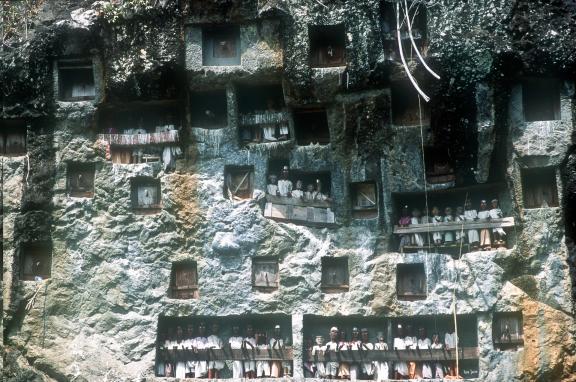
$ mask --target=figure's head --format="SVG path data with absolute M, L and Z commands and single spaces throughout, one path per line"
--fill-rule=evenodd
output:
M 456 209 L 456 214 L 459 215 L 463 214 L 464 210 L 462 206 L 458 206 Z
M 432 209 L 432 215 L 435 216 L 439 215 L 440 213 L 440 211 L 438 207 L 434 206 Z
M 276 184 L 278 179 L 276 175 L 272 174 L 270 174 L 268 178 L 269 178 L 269 183 L 272 184 Z
M 419 338 L 426 338 L 426 329 L 424 327 L 420 327 L 418 330 L 418 334 Z
M 361 331 L 361 338 L 363 342 L 368 342 L 369 338 L 369 334 L 367 328 L 362 328 Z
M 219 324 L 216 322 L 214 322 L 211 327 L 211 330 L 212 334 L 217 335 L 219 332 Z
M 191 338 L 192 337 L 194 333 L 193 326 L 192 324 L 188 324 L 187 327 L 186 332 L 187 336 Z
M 320 180 L 321 179 L 316 179 L 315 186 L 316 191 L 321 192 L 322 190 L 322 184 Z
M 303 185 L 302 184 L 302 180 L 297 180 L 296 183 L 296 189 L 298 190 L 302 190 Z
M 343 328 L 339 333 L 339 337 L 340 341 L 346 341 L 347 338 L 346 333 L 346 332 Z
M 359 329 L 357 327 L 353 327 L 352 330 L 352 338 L 353 340 L 358 339 L 359 335 Z
M 464 206 L 466 210 L 470 210 L 472 205 L 471 206 L 471 202 L 470 200 L 466 200 L 465 202 L 465 206 Z
M 275 325 L 274 330 L 274 334 L 277 338 L 278 337 L 281 335 L 281 329 L 280 325 Z
M 421 213 L 419 209 L 418 208 L 414 208 L 412 211 L 412 217 L 414 217 L 419 218 L 421 215 Z
M 440 338 L 438 333 L 434 333 L 432 336 L 432 342 L 436 344 L 438 344 L 440 342 Z
M 314 190 L 314 185 L 312 184 L 308 184 L 307 187 L 307 192 L 313 192 Z
M 402 325 L 400 323 L 398 326 L 397 324 L 396 332 L 398 337 L 402 337 L 404 334 L 404 329 Z
M 378 332 L 377 337 L 379 342 L 385 342 L 385 337 L 383 333 L 384 332 Z
M 412 336 L 413 332 L 413 329 L 411 325 L 406 325 L 406 330 L 405 328 L 406 335 L 411 336 Z
M 487 208 L 487 204 L 486 200 L 481 200 L 480 205 L 480 210 L 485 210 Z
M 315 344 L 319 346 L 322 346 L 324 344 L 324 340 L 323 336 L 316 336 L 315 339 Z
M 182 327 L 178 325 L 176 329 L 176 334 L 179 338 L 180 337 L 183 335 L 183 331 Z
M 335 341 L 339 338 L 338 337 L 339 332 L 337 327 L 333 327 L 330 329 L 330 333 L 329 333 L 331 341 Z
M 284 166 L 282 172 L 282 177 L 283 179 L 287 179 L 289 175 L 289 170 L 288 166 Z
M 233 325 L 232 328 L 232 333 L 237 336 L 239 332 L 239 326 L 237 325 Z
M 254 330 L 252 324 L 248 324 L 246 327 L 246 333 L 248 337 L 252 337 L 254 334 Z
M 205 322 L 200 322 L 198 329 L 198 332 L 199 336 L 203 337 L 205 335 L 206 331 L 206 326 Z
M 408 205 L 404 205 L 401 212 L 402 216 L 409 216 L 409 210 Z
M 444 211 L 445 215 L 448 216 L 452 216 L 452 208 L 450 207 L 446 207 Z
M 498 208 L 499 201 L 497 200 L 499 199 L 493 199 L 491 202 L 491 207 L 494 208 Z

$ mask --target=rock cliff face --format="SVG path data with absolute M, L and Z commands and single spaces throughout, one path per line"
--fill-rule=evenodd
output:
M 575 260 L 576 173 L 574 147 L 576 44 L 576 11 L 570 1 L 439 0 L 413 2 L 422 19 L 417 40 L 427 62 L 441 78 L 436 80 L 413 55 L 406 64 L 432 101 L 427 105 L 415 92 L 398 57 L 394 37 L 395 6 L 404 1 L 160 0 L 92 1 L 38 0 L 2 5 L 7 20 L 0 55 L 1 108 L 0 119 L 2 199 L 3 307 L 3 381 L 161 381 L 162 337 L 169 322 L 221 321 L 223 338 L 229 337 L 232 323 L 258 322 L 267 331 L 280 321 L 284 338 L 293 348 L 292 373 L 295 380 L 311 378 L 305 371 L 307 341 L 317 335 L 327 336 L 330 327 L 366 326 L 374 343 L 376 332 L 383 332 L 391 348 L 397 323 L 426 327 L 429 333 L 451 331 L 455 305 L 462 345 L 478 353 L 459 362 L 465 379 L 484 381 L 576 381 Z M 401 235 L 394 233 L 403 207 L 454 207 L 498 197 L 504 215 L 515 219 L 507 229 L 507 247 L 482 251 L 434 246 L 400 251 Z M 170 144 L 181 151 L 171 169 L 164 160 L 141 163 L 117 163 L 119 146 L 107 146 L 99 134 L 145 124 L 169 125 L 169 115 L 178 131 L 178 142 Z M 290 207 L 269 217 L 268 174 L 279 174 L 285 165 L 306 183 L 323 182 L 334 221 L 311 224 L 312 206 L 303 218 L 286 221 Z M 245 142 L 244 115 L 265 109 L 268 98 L 286 105 L 289 140 L 265 143 Z M 342 25 L 345 62 L 321 67 L 312 66 L 315 44 L 339 45 L 311 26 Z M 75 81 L 63 67 L 88 64 L 94 94 L 88 100 L 66 99 L 66 81 Z M 195 264 L 197 274 L 196 298 L 178 299 L 172 294 L 174 264 Z M 208 36 L 221 25 L 226 25 L 238 63 L 206 62 L 208 53 L 220 40 Z M 40 243 L 49 252 L 48 274 L 35 281 L 26 279 L 30 246 Z M 255 284 L 254 265 L 261 259 L 277 261 L 279 286 L 264 289 Z M 94 183 L 91 195 L 73 196 L 73 165 L 93 165 Z M 522 343 L 505 351 L 499 342 L 502 316 L 518 320 Z M 140 180 L 159 182 L 159 199 L 153 208 L 137 208 Z M 422 296 L 401 296 L 402 266 L 409 264 L 409 279 L 422 269 Z M 230 198 L 232 170 L 249 172 L 249 198 Z M 304 139 L 323 123 L 305 116 L 324 108 L 329 144 L 312 144 Z M 375 190 L 368 214 L 358 206 L 359 185 L 367 182 Z M 26 133 L 26 152 L 9 154 L 6 148 L 9 135 Z M 527 118 L 552 91 L 552 117 Z M 449 163 L 451 177 L 435 183 L 435 162 Z M 330 281 L 331 259 L 345 259 L 333 272 L 348 274 L 335 286 Z M 206 110 L 217 111 L 220 121 L 216 127 L 206 120 Z M 532 104 L 529 83 L 542 80 Z M 123 149 L 129 158 L 143 145 Z M 228 364 L 222 377 L 232 377 Z

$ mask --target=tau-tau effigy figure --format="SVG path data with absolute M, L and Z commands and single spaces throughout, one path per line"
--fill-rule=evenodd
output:
M 291 366 L 290 362 L 272 361 L 271 366 L 271 377 L 279 377 L 283 376 L 286 377 L 291 375 Z M 270 341 L 270 347 L 273 349 L 285 349 L 285 343 L 281 336 L 281 329 L 280 325 L 275 325 L 274 330 L 273 336 Z
M 304 197 L 304 192 L 302 188 L 303 186 L 302 180 L 297 180 L 296 183 L 295 188 L 292 192 L 292 197 L 296 199 L 303 199 Z
M 198 329 L 198 335 L 194 341 L 194 346 L 196 350 L 200 350 L 205 349 L 208 342 L 206 335 L 206 322 L 200 322 Z M 195 366 L 195 370 L 194 374 L 195 378 L 206 378 L 208 370 L 207 365 L 207 361 L 196 361 Z
M 403 328 L 402 325 L 397 325 L 396 336 L 394 339 L 393 346 L 393 350 L 406 350 L 406 346 Z M 394 374 L 395 374 L 394 378 L 402 380 L 408 378 L 408 367 L 406 362 L 402 361 L 399 361 L 394 363 Z
M 446 207 L 444 211 L 445 216 L 444 217 L 444 222 L 450 223 L 454 221 L 454 218 L 451 207 Z M 454 232 L 452 231 L 448 231 L 444 232 L 444 243 L 447 244 L 452 244 L 454 241 Z
M 277 176 L 273 174 L 270 174 L 268 178 L 269 180 L 267 187 L 267 194 L 275 196 L 279 195 L 277 182 L 278 180 Z
M 361 342 L 359 336 L 359 331 L 357 327 L 353 327 L 352 330 L 352 334 L 350 342 L 349 349 L 355 351 L 360 350 L 361 346 Z M 350 364 L 350 380 L 352 381 L 356 381 L 358 377 L 359 373 L 359 366 L 358 364 L 354 362 Z
M 243 348 L 244 339 L 240 336 L 239 327 L 238 325 L 233 325 L 232 330 L 232 335 L 228 341 L 231 349 L 239 349 Z M 243 378 L 243 362 L 239 360 L 235 360 L 232 364 L 233 368 L 233 378 Z
M 194 328 L 192 324 L 188 324 L 186 330 L 186 334 L 184 342 L 184 348 L 192 350 L 196 348 L 196 343 L 194 333 Z M 186 377 L 193 378 L 195 377 L 196 362 L 191 360 L 186 360 L 185 364 L 186 366 Z
M 176 349 L 185 349 L 187 344 L 185 340 L 183 330 L 181 326 L 177 326 L 176 331 Z M 186 363 L 183 359 L 179 359 L 176 363 L 175 372 L 175 378 L 186 378 Z
M 362 376 L 363 374 L 363 379 L 368 379 L 372 380 L 374 378 L 375 366 L 373 362 L 363 362 L 361 366 Z M 369 334 L 367 328 L 361 328 L 361 350 L 374 350 L 374 345 L 369 340 Z
M 293 186 L 292 182 L 289 178 L 289 170 L 288 166 L 284 166 L 282 172 L 281 178 L 278 182 L 278 189 L 280 196 L 286 197 L 290 197 L 291 195 L 292 190 Z
M 434 367 L 434 371 L 433 378 L 440 379 L 444 378 L 444 372 L 442 363 L 438 362 L 435 362 Z M 438 333 L 434 333 L 432 337 L 432 342 L 430 346 L 431 349 L 443 349 L 445 345 L 440 342 L 440 337 Z
M 408 227 L 411 223 L 411 216 L 407 205 L 405 205 L 402 209 L 399 224 L 400 227 Z M 407 234 L 403 234 L 400 238 L 400 249 L 402 250 L 403 246 L 410 245 L 411 237 L 411 236 Z
M 466 219 L 463 207 L 459 206 L 456 208 L 456 212 L 455 221 L 460 223 L 463 225 Z M 462 244 L 464 240 L 466 237 L 466 233 L 463 229 L 462 227 L 459 227 L 456 232 L 455 238 L 456 237 L 457 244 Z
M 480 246 L 482 250 L 491 250 L 491 245 L 490 230 L 485 228 L 480 230 Z M 478 213 L 478 220 L 490 220 L 490 213 L 487 207 L 487 202 L 483 199 L 480 204 L 480 210 Z
M 421 350 L 426 350 L 431 348 L 431 343 L 430 339 L 426 335 L 426 329 L 422 327 L 418 329 L 418 333 L 417 348 Z M 429 362 L 423 362 L 421 366 L 421 378 L 426 379 L 432 379 L 432 368 Z
M 347 340 L 346 331 L 343 329 L 339 331 L 338 351 L 345 350 L 349 350 L 351 347 L 351 343 Z M 346 362 L 340 362 L 338 368 L 338 375 L 339 379 L 350 379 L 350 363 Z
M 248 324 L 246 328 L 246 336 L 243 340 L 243 349 L 253 349 L 257 347 L 256 339 L 254 335 L 254 330 L 252 325 Z M 254 360 L 243 361 L 244 371 L 244 378 L 256 378 L 256 365 Z
M 374 361 L 374 364 L 376 376 L 376 382 L 382 382 L 389 378 L 389 366 L 388 362 L 384 361 Z M 378 336 L 378 342 L 374 346 L 374 350 L 388 351 L 388 346 L 385 340 L 384 334 L 381 332 L 379 332 L 377 338 Z
M 431 220 L 433 225 L 437 225 L 443 222 L 443 219 L 441 215 L 440 216 L 440 211 L 438 207 L 434 206 L 432 209 L 432 216 Z M 433 237 L 434 244 L 438 245 L 442 244 L 442 233 L 440 232 L 433 232 L 432 238 Z
M 418 247 L 423 247 L 424 245 L 424 240 L 423 236 L 419 233 L 416 233 L 412 234 L 412 245 L 414 245 Z M 420 216 L 420 211 L 417 207 L 412 210 L 412 216 L 410 224 L 413 225 L 419 225 L 421 221 Z
M 207 339 L 206 348 L 211 349 L 222 349 L 223 345 L 221 338 L 219 336 L 219 327 L 218 323 L 213 323 L 211 329 L 211 335 Z M 208 361 L 208 379 L 215 379 L 219 378 L 220 371 L 224 368 L 225 364 L 223 361 Z
M 270 377 L 270 362 L 262 360 L 258 360 L 256 363 L 256 377 L 260 378 L 263 377 Z M 256 332 L 255 336 L 256 342 L 256 347 L 260 350 L 268 350 L 269 348 L 267 338 L 265 333 L 260 332 Z
M 324 340 L 323 336 L 315 336 L 315 344 L 312 348 L 312 354 L 317 355 L 324 352 L 326 348 L 324 344 Z M 314 366 L 314 376 L 317 378 L 324 378 L 326 375 L 326 371 L 324 362 L 317 361 Z
M 471 203 L 468 199 L 465 204 L 465 208 L 464 215 L 466 221 L 471 222 L 478 220 L 478 212 L 472 208 Z M 479 244 L 480 240 L 479 235 L 477 230 L 472 229 L 467 231 L 468 240 L 470 244 L 472 249 L 478 249 Z
M 506 245 L 505 241 L 506 233 L 501 227 L 493 228 L 494 242 L 497 247 L 505 247 Z M 491 202 L 491 208 L 489 212 L 491 219 L 502 219 L 503 215 L 502 211 L 499 207 L 499 203 L 498 199 L 493 199 Z
M 328 352 L 328 351 L 337 352 L 338 350 L 338 337 L 339 333 L 337 327 L 332 327 L 329 332 L 330 340 L 325 347 L 325 351 Z M 338 375 L 338 369 L 339 365 L 338 362 L 330 361 L 326 363 L 326 376 L 330 379 L 336 378 Z
M 275 123 L 267 122 L 262 125 L 262 129 L 265 143 L 266 142 L 272 142 L 277 141 L 276 136 L 275 138 L 276 125 Z M 266 112 L 269 113 L 275 113 L 276 111 L 274 103 L 274 101 L 268 98 L 267 103 L 267 108 Z
M 413 334 L 412 326 L 407 324 L 406 329 L 406 336 L 404 340 L 405 344 L 407 350 L 416 349 L 417 345 L 417 338 Z M 416 362 L 412 361 L 407 362 L 408 372 L 408 376 L 410 380 L 416 378 Z

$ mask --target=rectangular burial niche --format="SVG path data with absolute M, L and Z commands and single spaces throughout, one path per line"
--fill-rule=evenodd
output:
M 297 144 L 301 146 L 316 144 L 325 145 L 330 143 L 330 135 L 326 110 L 323 108 L 312 108 L 308 109 L 299 109 L 294 111 L 294 125 Z
M 308 27 L 310 48 L 310 65 L 313 67 L 329 67 L 346 66 L 346 61 L 345 49 L 346 47 L 346 36 L 344 23 L 335 25 L 311 25 Z
M 560 90 L 560 80 L 551 78 L 532 78 L 523 80 L 522 87 L 522 98 L 524 114 L 524 120 L 528 122 L 538 121 L 561 120 Z
M 87 163 L 69 162 L 67 166 L 67 192 L 69 196 L 74 197 L 92 198 L 94 195 L 95 163 Z
M 428 105 L 423 99 L 418 99 L 419 95 L 412 85 L 412 84 L 406 81 L 402 81 L 400 82 L 394 82 L 391 86 L 392 120 L 393 124 L 399 126 L 416 126 L 420 125 L 420 115 L 422 120 L 422 124 L 426 126 L 430 124 L 430 113 Z
M 375 182 L 369 181 L 371 182 L 364 182 L 352 183 L 350 188 L 352 201 L 352 217 L 355 219 L 372 219 L 378 217 L 378 197 L 377 186 Z
M 277 363 L 270 368 L 279 371 L 279 377 L 285 377 L 292 376 L 292 362 L 293 358 L 292 343 L 292 325 L 291 316 L 280 314 L 264 314 L 260 315 L 249 314 L 229 316 L 195 316 L 173 317 L 160 316 L 157 329 L 155 376 L 162 377 L 195 378 L 186 367 L 186 361 L 224 361 L 222 367 L 214 378 L 240 378 L 244 376 L 233 376 L 233 367 L 232 360 L 245 361 L 259 361 Z M 252 327 L 254 335 L 258 334 L 257 350 L 241 350 L 242 339 L 247 337 L 247 328 L 250 324 Z M 214 346 L 214 349 L 199 349 L 195 352 L 191 349 L 193 342 L 189 339 L 195 339 Z M 234 333 L 234 327 L 239 328 Z M 277 324 L 280 329 L 275 329 Z M 208 375 L 202 375 L 203 379 Z
M 204 66 L 229 66 L 240 65 L 241 61 L 240 50 L 240 27 L 237 25 L 213 25 L 211 26 L 206 26 L 202 28 L 202 57 Z
M 254 188 L 254 166 L 232 166 L 226 165 L 224 171 L 225 182 L 223 191 L 225 197 L 232 200 L 252 199 Z
M 279 283 L 279 262 L 278 257 L 252 257 L 252 285 L 254 290 L 266 292 L 278 289 Z
M 321 257 L 321 288 L 323 292 L 327 293 L 348 291 L 349 287 L 349 272 L 348 259 L 347 255 L 342 257 Z
M 426 146 L 424 150 L 426 177 L 426 181 L 431 184 L 439 184 L 453 182 L 456 180 L 453 163 L 448 148 L 432 146 Z
M 521 169 L 521 173 L 524 207 L 524 208 L 528 209 L 554 207 L 558 207 L 559 205 L 556 177 L 556 171 L 555 167 L 541 167 L 539 168 L 529 168 Z
M 27 151 L 26 152 L 27 123 L 22 120 L 0 120 L 0 156 L 16 156 L 25 155 Z
M 380 23 L 385 55 L 386 59 L 393 61 L 401 61 L 398 46 L 396 29 L 396 11 L 395 4 L 401 5 L 400 12 L 400 19 L 404 20 L 403 2 L 397 3 L 393 3 L 382 0 L 380 3 Z M 422 56 L 426 57 L 424 46 L 427 33 L 427 25 L 426 6 L 417 4 L 413 7 L 413 2 L 408 2 L 409 13 L 412 23 L 412 34 L 414 41 Z M 404 55 L 407 61 L 413 59 L 416 55 L 410 39 L 406 22 L 402 22 L 401 33 L 401 37 Z
M 20 276 L 22 280 L 36 280 L 37 278 L 46 279 L 51 277 L 52 253 L 52 242 L 31 242 L 29 243 L 23 243 L 20 247 Z
M 199 298 L 197 264 L 195 261 L 188 260 L 173 263 L 171 271 L 169 297 L 176 299 L 195 299 Z
M 162 208 L 161 203 L 161 187 L 159 179 L 148 177 L 135 177 L 130 180 L 131 188 L 131 200 L 133 209 L 144 213 L 147 212 L 155 212 Z
M 419 339 L 422 333 L 421 329 L 424 329 L 425 336 L 432 342 L 434 342 L 434 335 L 438 334 L 438 342 L 449 349 L 453 349 L 456 344 L 455 338 L 454 319 L 453 315 L 434 315 L 430 316 L 416 316 L 395 318 L 391 320 L 391 331 L 390 336 L 389 349 L 394 350 L 394 338 L 399 336 L 398 325 L 402 325 L 402 337 L 410 336 Z M 459 360 L 460 374 L 464 379 L 475 378 L 479 378 L 478 325 L 476 316 L 467 314 L 457 316 Z M 449 375 L 449 369 L 455 367 L 455 351 L 444 350 L 439 360 L 443 367 L 445 376 Z M 431 362 L 433 371 L 435 362 Z M 417 354 L 425 353 L 422 349 Z M 418 368 L 417 373 L 421 373 L 421 368 Z
M 110 144 L 111 163 L 126 164 L 156 162 L 163 160 L 164 148 L 168 146 L 175 148 L 179 141 L 179 132 L 182 125 L 182 115 L 180 105 L 173 101 L 155 101 L 151 102 L 136 102 L 127 104 L 111 105 L 103 109 L 99 116 L 100 138 Z
M 312 190 L 318 185 L 318 181 L 321 185 L 321 190 L 322 194 L 328 197 L 331 197 L 331 173 L 327 171 L 308 171 L 290 168 L 288 160 L 280 159 L 270 159 L 268 167 L 267 183 L 269 184 L 270 175 L 276 176 L 278 180 L 282 179 L 284 167 L 288 167 L 288 178 L 292 183 L 292 189 L 296 190 L 300 180 L 301 185 L 304 192 Z
M 93 64 L 92 59 L 82 59 L 78 60 L 58 60 L 58 82 L 59 99 L 62 101 L 77 101 L 90 100 L 94 99 L 96 95 Z
M 494 348 L 498 350 L 517 350 L 523 347 L 524 343 L 523 336 L 523 321 L 522 312 L 510 312 L 502 313 L 498 312 L 493 315 L 492 333 L 494 345 Z
M 257 143 L 283 141 L 289 139 L 290 133 L 289 134 L 288 115 L 284 99 L 283 89 L 281 84 L 271 84 L 251 85 L 239 84 L 237 87 L 237 95 L 240 127 L 239 131 L 240 137 L 240 141 L 245 144 L 252 142 Z
M 396 274 L 397 282 L 397 299 L 402 300 L 411 301 L 415 300 L 426 299 L 427 292 L 425 267 L 423 263 L 416 263 L 412 264 L 397 264 Z
M 191 101 L 190 106 L 191 104 L 191 123 L 192 127 L 209 128 L 207 129 L 225 128 L 228 124 L 227 102 L 226 89 L 218 89 L 220 90 L 204 91 L 199 91 L 191 93 L 190 97 Z

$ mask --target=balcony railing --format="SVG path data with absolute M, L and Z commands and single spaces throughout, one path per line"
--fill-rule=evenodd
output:
M 280 124 L 288 122 L 288 112 L 255 112 L 251 113 L 240 114 L 240 125 L 245 126 L 257 125 L 266 124 Z
M 126 146 L 136 146 L 154 144 L 175 143 L 179 141 L 179 134 L 178 130 L 170 130 L 168 131 L 151 133 L 141 134 L 98 134 L 98 139 L 107 142 L 111 145 Z
M 190 349 L 167 349 L 162 347 L 157 350 L 158 360 L 165 361 L 174 361 L 178 360 L 195 361 L 237 360 L 249 361 L 249 360 L 272 361 L 292 361 L 293 357 L 293 351 L 291 347 L 286 347 L 282 349 L 231 349 L 227 346 L 222 349 L 200 349 L 196 350 Z
M 300 224 L 316 226 L 330 226 L 335 224 L 335 218 L 334 213 L 331 209 L 332 203 L 327 201 L 315 200 L 306 200 L 294 198 L 270 195 L 265 196 L 267 201 L 264 212 L 264 216 L 275 220 Z
M 414 350 L 347 350 L 320 352 L 313 353 L 309 350 L 305 356 L 307 361 L 312 362 L 324 362 L 328 361 L 349 362 L 386 361 L 396 362 L 403 361 L 451 361 L 456 359 L 456 349 L 418 349 Z M 458 349 L 458 357 L 460 360 L 465 359 L 479 359 L 479 353 L 478 347 L 462 347 Z

